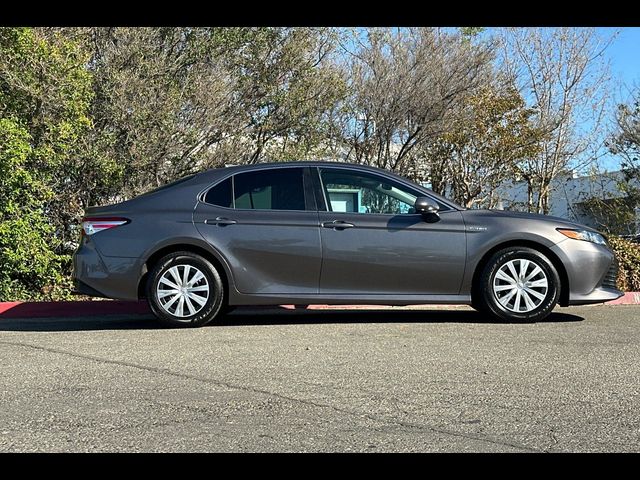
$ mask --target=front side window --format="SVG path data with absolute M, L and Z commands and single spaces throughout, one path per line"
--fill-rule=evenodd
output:
M 240 209 L 294 210 L 305 210 L 305 201 L 303 181 L 303 168 L 275 168 L 274 169 L 236 174 L 234 178 L 234 192 L 235 208 Z
M 403 186 L 379 176 L 363 172 L 352 172 L 345 169 L 320 169 L 321 178 L 327 199 L 330 206 L 329 210 L 336 212 L 390 214 L 408 214 L 415 213 L 414 205 L 418 194 Z

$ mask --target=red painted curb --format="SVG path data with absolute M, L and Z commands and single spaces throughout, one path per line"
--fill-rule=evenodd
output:
M 0 319 L 5 318 L 32 318 L 55 317 L 75 317 L 97 315 L 130 314 L 147 314 L 151 313 L 146 301 L 125 301 L 113 300 L 111 301 L 71 301 L 49 302 L 0 302 Z
M 626 292 L 623 296 L 615 300 L 605 303 L 608 305 L 640 305 L 640 292 Z

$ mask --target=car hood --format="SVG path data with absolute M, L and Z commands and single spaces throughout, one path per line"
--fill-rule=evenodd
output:
M 462 212 L 466 219 L 468 217 L 488 218 L 486 217 L 501 218 L 509 218 L 525 220 L 530 220 L 546 222 L 551 222 L 555 224 L 569 228 L 583 229 L 598 233 L 598 231 L 590 227 L 576 223 L 564 218 L 553 216 L 533 213 L 512 211 L 491 209 L 469 209 Z

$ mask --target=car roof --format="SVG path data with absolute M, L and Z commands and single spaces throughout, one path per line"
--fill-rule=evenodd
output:
M 259 169 L 281 168 L 292 167 L 320 167 L 324 166 L 331 167 L 338 167 L 342 166 L 347 167 L 353 167 L 365 169 L 373 171 L 392 173 L 387 170 L 362 164 L 336 161 L 296 161 L 270 162 L 249 164 L 237 165 L 231 165 L 219 168 L 207 170 L 205 173 L 210 172 L 226 172 L 230 170 L 241 171 Z

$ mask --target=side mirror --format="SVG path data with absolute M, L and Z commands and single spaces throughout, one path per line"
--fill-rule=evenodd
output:
M 417 197 L 414 206 L 416 213 L 419 213 L 423 215 L 432 214 L 437 214 L 439 208 L 433 201 L 426 197 Z

